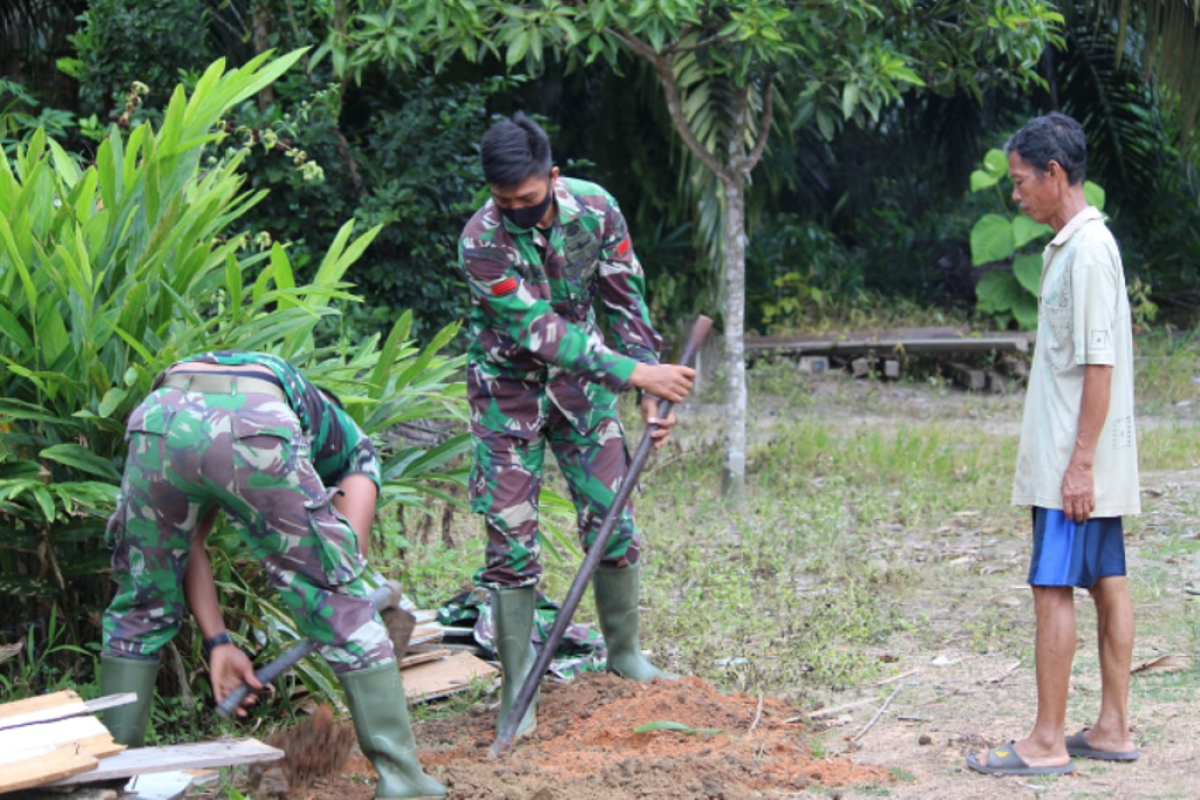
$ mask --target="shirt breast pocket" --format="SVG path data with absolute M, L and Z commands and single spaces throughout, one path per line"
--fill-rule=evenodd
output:
M 589 292 L 598 275 L 601 251 L 599 240 L 580 223 L 576 221 L 567 225 L 564 231 L 564 254 L 566 265 L 564 277 L 568 280 L 575 292 Z

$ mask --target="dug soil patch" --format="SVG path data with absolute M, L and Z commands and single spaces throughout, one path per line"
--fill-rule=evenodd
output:
M 853 783 L 888 783 L 889 775 L 883 767 L 857 765 L 846 759 L 815 759 L 806 743 L 806 728 L 795 720 L 795 709 L 774 699 L 721 693 L 699 677 L 639 684 L 607 675 L 588 674 L 567 685 L 544 684 L 538 711 L 538 729 L 502 758 L 492 759 L 488 752 L 494 738 L 495 711 L 415 724 L 424 769 L 449 786 L 451 798 L 536 798 L 540 800 L 603 798 L 610 800 L 651 797 L 692 798 L 744 798 L 797 792 L 813 784 L 832 787 Z M 305 796 L 323 800 L 372 797 L 361 777 L 374 778 L 373 769 L 357 754 L 340 777 L 320 781 Z M 637 727 L 666 722 L 688 730 L 662 729 L 636 734 Z

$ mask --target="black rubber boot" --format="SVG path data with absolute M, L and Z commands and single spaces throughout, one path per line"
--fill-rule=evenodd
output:
M 511 708 L 536 658 L 536 651 L 532 643 L 532 634 L 536 601 L 536 588 L 531 586 L 512 589 L 493 590 L 491 596 L 495 643 L 502 669 L 501 705 L 497 721 L 497 731 Z M 516 738 L 533 732 L 536 727 L 536 706 L 539 695 L 535 695 L 516 732 Z
M 136 693 L 137 699 L 134 703 L 109 709 L 101 712 L 102 721 L 112 734 L 115 742 L 132 747 L 142 747 L 152 707 L 159 659 L 138 659 L 101 655 L 100 686 L 102 696 L 125 693 Z
M 376 800 L 388 798 L 440 798 L 446 796 L 447 788 L 423 772 L 419 762 L 406 704 L 404 689 L 396 661 L 391 660 L 366 669 L 338 674 L 344 690 L 360 748 L 375 767 L 379 775 L 375 796 Z
M 639 641 L 639 619 L 640 565 L 624 568 L 598 567 L 593 580 L 593 590 L 600 626 L 606 642 L 608 670 L 633 680 L 646 681 L 656 678 L 673 679 L 678 677 L 654 666 L 641 652 Z

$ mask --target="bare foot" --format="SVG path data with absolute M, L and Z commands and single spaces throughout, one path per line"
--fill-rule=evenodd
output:
M 1125 731 L 1112 732 L 1103 730 L 1098 727 L 1084 727 L 1081 732 L 1089 747 L 1099 751 L 1119 754 L 1136 752 L 1138 748 L 1126 729 Z

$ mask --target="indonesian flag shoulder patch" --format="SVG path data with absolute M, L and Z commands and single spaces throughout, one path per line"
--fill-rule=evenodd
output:
M 508 295 L 516 291 L 518 287 L 518 280 L 514 277 L 510 276 L 492 285 L 491 290 L 493 296 L 499 297 Z
M 623 256 L 630 250 L 631 246 L 631 242 L 629 237 L 627 237 L 617 246 L 617 252 L 618 256 Z

